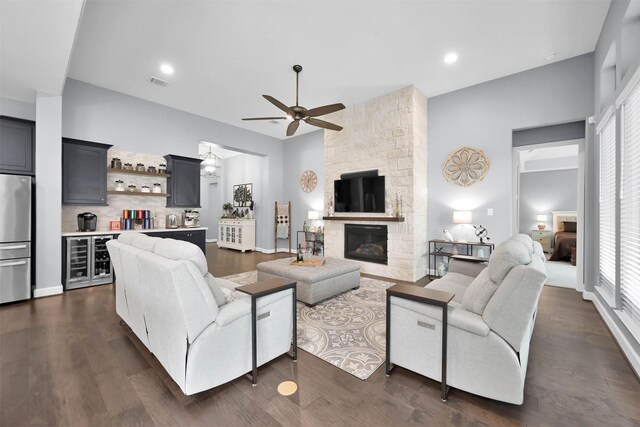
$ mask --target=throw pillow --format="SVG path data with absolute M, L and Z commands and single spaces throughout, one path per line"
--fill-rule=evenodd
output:
M 221 289 L 225 296 L 226 302 L 227 304 L 232 302 L 236 300 L 238 295 L 237 296 L 237 292 L 235 292 L 229 289 L 222 287 L 221 288 Z
M 484 269 L 469 285 L 463 296 L 462 303 L 462 308 L 475 314 L 482 315 L 486 306 L 498 287 L 497 284 L 490 279 L 488 269 Z
M 565 232 L 576 232 L 577 228 L 577 223 L 573 221 L 563 221 L 563 227 Z
M 222 287 L 217 284 L 215 277 L 208 273 L 204 276 L 208 286 L 213 296 L 219 308 L 228 302 L 225 294 Z

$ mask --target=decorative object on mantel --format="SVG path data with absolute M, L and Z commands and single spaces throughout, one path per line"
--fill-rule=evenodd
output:
M 485 238 L 488 242 L 490 239 L 488 236 L 488 231 L 482 225 L 476 226 L 474 225 L 475 230 L 475 234 L 479 239 L 480 243 L 485 243 L 484 240 Z
M 251 182 L 246 184 L 233 185 L 233 201 L 235 207 L 249 207 L 252 200 L 252 186 Z
M 449 154 L 448 158 L 444 164 L 443 169 L 443 173 L 449 183 L 464 187 L 470 186 L 482 180 L 486 175 L 489 169 L 490 164 L 488 159 L 483 151 L 471 147 L 465 146 Z
M 314 191 L 317 185 L 317 177 L 316 173 L 312 170 L 307 170 L 302 173 L 300 180 L 300 185 L 302 190 L 307 193 L 310 193 Z
M 443 239 L 447 242 L 452 242 L 454 241 L 453 237 L 449 231 L 449 230 L 445 228 L 443 231 Z
M 286 135 L 290 136 L 294 135 L 299 126 L 301 120 L 311 125 L 322 128 L 337 131 L 342 130 L 342 127 L 332 123 L 314 118 L 314 117 L 321 116 L 341 110 L 345 108 L 344 104 L 339 103 L 327 105 L 311 109 L 307 109 L 299 105 L 299 74 L 302 70 L 302 66 L 298 65 L 294 65 L 293 70 L 296 74 L 296 105 L 289 107 L 271 96 L 267 95 L 263 95 L 264 98 L 281 110 L 286 113 L 286 117 L 272 117 L 244 118 L 241 120 L 291 120 L 291 123 L 288 125 Z
M 393 216 L 398 217 L 402 217 L 402 197 L 403 196 L 398 193 L 396 193 L 394 209 L 393 210 Z
M 220 178 L 221 174 L 221 161 L 220 157 L 211 152 L 211 147 L 209 147 L 209 152 L 198 156 L 203 160 L 201 164 L 201 176 L 205 177 L 216 178 Z

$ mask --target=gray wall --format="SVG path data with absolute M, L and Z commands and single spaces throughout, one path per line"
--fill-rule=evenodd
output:
M 587 54 L 428 99 L 428 230 L 429 239 L 440 237 L 443 228 L 451 226 L 452 210 L 472 210 L 474 224 L 481 224 L 487 228 L 492 241 L 497 243 L 509 237 L 511 228 L 512 170 L 512 130 L 584 119 L 593 113 L 593 54 Z M 447 183 L 442 173 L 442 166 L 451 151 L 466 145 L 484 150 L 491 164 L 490 169 L 484 181 L 467 188 L 461 188 Z M 488 216 L 486 208 L 494 208 L 494 216 Z
M 17 101 L 5 98 L 0 98 L 0 115 L 18 118 L 35 121 L 36 115 L 36 106 L 35 104 L 19 101 Z
M 552 229 L 552 220 L 551 211 L 577 211 L 577 191 L 578 169 L 573 169 L 520 173 L 520 207 L 519 232 L 530 235 L 531 230 L 537 229 L 536 215 L 545 213 L 549 219 L 546 223 L 547 229 Z
M 262 170 L 263 188 L 257 202 L 259 206 L 265 206 L 273 201 L 282 199 L 283 165 L 283 144 L 281 140 L 143 100 L 71 79 L 67 79 L 63 95 L 62 116 L 62 136 L 110 144 L 122 150 L 159 155 L 174 154 L 192 157 L 198 157 L 198 146 L 201 141 L 207 141 L 234 149 L 260 154 L 266 158 Z M 264 248 L 273 248 L 273 227 L 259 227 L 256 232 L 257 246 Z M 273 214 L 271 210 L 261 209 L 258 213 L 258 220 L 266 224 L 273 222 Z
M 265 189 L 269 184 L 266 172 L 268 169 L 268 158 L 253 155 L 242 154 L 221 161 L 222 171 L 219 187 L 219 206 L 221 211 L 221 205 L 227 202 L 233 203 L 233 185 L 251 183 L 254 203 L 254 212 L 256 220 L 256 235 L 263 235 L 268 229 L 273 236 L 274 224 L 274 213 L 272 207 L 273 201 L 264 198 Z M 264 242 L 255 244 L 262 249 L 273 249 L 274 243 L 272 239 L 267 247 Z
M 284 179 L 283 183 L 284 193 L 283 198 L 278 202 L 283 203 L 291 201 L 292 205 L 292 248 L 296 247 L 296 237 L 295 232 L 303 229 L 303 225 L 309 210 L 321 211 L 324 215 L 324 130 L 320 130 L 284 140 Z M 314 192 L 306 193 L 300 188 L 300 177 L 305 170 L 312 170 L 317 174 L 318 184 Z M 288 240 L 279 240 L 278 244 L 279 248 L 288 248 Z
M 201 196 L 200 221 L 201 226 L 208 227 L 206 234 L 207 240 L 217 240 L 218 236 L 218 220 L 222 213 L 221 202 L 219 178 L 201 177 Z

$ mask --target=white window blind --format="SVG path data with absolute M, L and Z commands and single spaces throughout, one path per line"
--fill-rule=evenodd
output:
M 620 296 L 621 309 L 636 326 L 636 330 L 640 330 L 640 85 L 636 85 L 622 106 L 622 155 L 620 217 Z
M 599 277 L 598 283 L 603 294 L 613 301 L 615 296 L 616 270 L 616 117 L 614 113 L 608 120 L 600 132 L 600 167 L 599 188 L 600 192 L 599 199 L 600 222 L 599 233 L 600 242 Z

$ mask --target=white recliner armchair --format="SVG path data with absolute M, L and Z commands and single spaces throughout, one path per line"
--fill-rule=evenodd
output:
M 116 272 L 116 312 L 156 357 L 185 394 L 191 395 L 223 384 L 251 371 L 251 298 L 235 290 L 237 284 L 223 279 L 215 278 L 208 272 L 206 259 L 198 247 L 188 242 L 152 237 L 133 232 L 121 233 L 119 240 L 111 240 L 107 245 Z M 292 289 L 259 298 L 257 302 L 258 325 L 257 330 L 257 362 L 259 366 L 289 351 L 292 337 Z
M 449 272 L 442 278 L 432 282 L 425 288 L 449 292 L 455 295 L 448 307 L 447 385 L 492 399 L 522 405 L 530 342 L 533 331 L 538 300 L 546 278 L 545 259 L 541 246 L 527 235 L 519 234 L 497 246 L 487 264 L 475 264 L 458 260 L 451 260 Z M 435 380 L 441 381 L 442 351 L 442 308 L 391 296 L 390 362 Z

